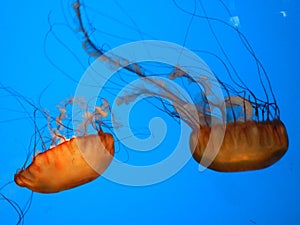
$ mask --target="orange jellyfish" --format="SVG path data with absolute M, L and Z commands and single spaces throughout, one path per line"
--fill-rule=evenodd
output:
M 288 137 L 286 129 L 283 123 L 280 119 L 280 111 L 275 98 L 268 75 L 262 64 L 255 54 L 253 49 L 246 37 L 239 29 L 239 18 L 232 15 L 229 9 L 222 0 L 217 1 L 224 7 L 230 18 L 230 23 L 217 18 L 208 16 L 201 0 L 199 1 L 203 14 L 194 14 L 182 8 L 174 2 L 182 12 L 195 16 L 200 19 L 204 19 L 208 24 L 209 29 L 224 58 L 212 52 L 198 51 L 215 57 L 224 67 L 229 79 L 230 84 L 223 82 L 218 76 L 217 79 L 223 90 L 225 98 L 225 104 L 227 117 L 223 116 L 222 120 L 226 123 L 226 128 L 225 133 L 219 138 L 223 138 L 222 143 L 219 147 L 218 152 L 212 159 L 205 159 L 205 150 L 208 144 L 212 129 L 212 125 L 210 121 L 212 115 L 208 106 L 210 102 L 204 95 L 199 112 L 200 118 L 205 118 L 200 121 L 199 130 L 194 130 L 190 138 L 190 147 L 194 159 L 201 164 L 207 160 L 213 162 L 207 167 L 217 171 L 226 172 L 230 172 L 254 170 L 262 169 L 274 164 L 285 154 L 288 148 Z M 250 88 L 245 83 L 237 71 L 221 43 L 213 26 L 215 23 L 222 25 L 227 29 L 228 28 L 238 35 L 240 41 L 257 68 L 258 80 L 265 96 L 265 99 L 258 98 Z M 206 86 L 204 92 L 208 93 L 210 88 Z
M 213 170 L 224 172 L 230 172 L 256 170 L 265 168 L 274 164 L 284 155 L 288 148 L 288 137 L 286 129 L 283 123 L 280 119 L 280 111 L 275 98 L 270 82 L 269 78 L 262 64 L 257 57 L 247 39 L 239 29 L 236 17 L 234 24 L 215 18 L 207 16 L 205 10 L 201 1 L 199 1 L 202 8 L 203 14 L 199 14 L 195 11 L 190 12 L 182 8 L 174 1 L 177 7 L 183 12 L 194 18 L 206 21 L 215 41 L 223 56 L 223 58 L 212 52 L 201 50 L 195 52 L 214 58 L 219 63 L 223 65 L 224 73 L 220 76 L 213 72 L 217 82 L 223 91 L 224 101 L 215 107 L 220 107 L 220 115 L 215 115 L 211 110 L 211 105 L 216 104 L 208 97 L 214 95 L 211 90 L 214 81 L 207 77 L 203 77 L 203 81 L 200 89 L 195 90 L 193 84 L 199 82 L 190 75 L 188 70 L 179 68 L 181 65 L 171 68 L 171 72 L 167 74 L 167 78 L 181 83 L 186 80 L 185 88 L 189 91 L 194 92 L 195 107 L 197 108 L 198 114 L 196 117 L 191 114 L 189 104 L 183 99 L 179 99 L 177 95 L 169 92 L 165 83 L 159 82 L 152 82 L 153 85 L 162 90 L 161 96 L 170 100 L 175 111 L 171 112 L 168 102 L 161 101 L 163 110 L 173 117 L 179 117 L 191 127 L 193 131 L 190 137 L 190 149 L 195 160 L 201 164 Z M 235 32 L 256 66 L 258 73 L 258 80 L 263 90 L 264 98 L 258 97 L 253 92 L 245 83 L 237 71 L 218 38 L 211 23 L 217 23 Z M 92 42 L 89 32 L 85 28 L 82 17 L 80 1 L 76 1 L 73 5 L 79 24 L 79 31 L 82 32 L 84 40 L 82 45 L 89 55 L 96 58 L 102 56 L 102 60 L 107 61 L 115 65 L 119 65 L 124 58 L 115 55 L 112 57 L 107 56 L 102 48 L 98 48 L 96 44 Z M 124 66 L 124 69 L 143 78 L 156 74 L 162 75 L 164 73 L 152 72 L 137 63 L 131 63 L 133 64 Z M 215 155 L 205 154 L 209 141 L 213 126 L 217 132 L 214 137 L 220 140 L 221 144 L 216 147 L 213 142 L 209 147 L 215 151 Z M 151 94 L 152 90 L 144 87 L 141 90 L 123 97 L 124 102 L 128 101 L 143 93 Z M 219 120 L 219 124 L 212 124 L 213 119 Z M 218 131 L 222 131 L 222 127 L 225 129 L 222 135 L 218 135 Z M 227 7 L 221 0 L 222 7 Z M 226 75 L 226 79 L 220 78 Z M 228 14 L 232 19 L 232 14 Z M 220 106 L 225 106 L 225 110 Z M 206 164 L 207 160 L 211 163 Z
M 103 132 L 101 128 L 98 134 L 93 134 L 87 135 L 88 125 L 106 114 L 99 106 L 95 106 L 95 112 L 93 113 L 86 112 L 84 116 L 83 121 L 79 129 L 84 129 L 82 136 L 73 137 L 69 140 L 64 137 L 61 133 L 64 126 L 63 119 L 66 118 L 66 106 L 69 104 L 74 104 L 75 100 L 70 98 L 64 106 L 59 108 L 61 114 L 56 119 L 57 128 L 50 129 L 52 136 L 51 144 L 49 149 L 34 156 L 32 162 L 28 167 L 21 170 L 14 176 L 15 183 L 21 187 L 25 187 L 35 192 L 44 193 L 54 193 L 73 188 L 84 184 L 94 180 L 102 174 L 109 165 L 112 160 L 114 153 L 114 140 L 111 134 Z
M 68 141 L 66 141 L 48 150 L 35 156 L 31 164 L 26 168 L 18 172 L 14 177 L 16 184 L 22 187 L 26 187 L 35 192 L 44 193 L 53 193 L 73 188 L 91 181 L 102 175 L 99 171 L 104 171 L 109 165 L 112 159 L 114 149 L 113 144 L 113 138 L 111 134 L 100 131 L 98 134 L 74 138 Z M 94 160 L 98 167 L 96 172 L 86 161 Z M 88 156 L 89 158 L 84 158 Z
M 59 112 L 58 116 L 52 117 L 49 111 L 38 107 L 30 100 L 12 88 L 5 86 L 0 81 L 0 91 L 4 91 L 6 98 L 11 97 L 24 108 L 24 112 L 33 123 L 35 131 L 32 137 L 34 141 L 29 143 L 33 145 L 33 149 L 28 152 L 28 157 L 25 162 L 23 167 L 14 176 L 14 180 L 8 182 L 0 187 L 0 199 L 5 202 L 17 213 L 18 217 L 16 224 L 23 224 L 25 216 L 30 209 L 34 192 L 45 193 L 54 193 L 74 188 L 92 181 L 99 177 L 107 168 L 110 164 L 114 155 L 114 140 L 111 134 L 103 131 L 107 125 L 102 119 L 108 115 L 109 106 L 107 100 L 102 100 L 102 104 L 95 106 L 93 110 L 88 110 L 85 101 L 81 99 L 70 98 L 58 106 Z M 14 181 L 20 187 L 28 188 L 31 192 L 28 198 L 21 196 L 25 203 L 22 205 L 17 201 L 12 199 L 3 193 L 4 189 L 10 187 Z M 83 110 L 85 114 L 79 114 L 79 120 L 75 129 L 68 126 L 70 122 L 68 118 L 70 115 L 67 106 L 78 104 Z M 33 155 L 32 162 L 28 165 L 29 156 L 33 150 Z M 42 152 L 35 150 L 40 144 L 42 149 L 49 149 Z M 77 137 L 69 138 L 73 135 L 77 135 Z M 33 111 L 34 117 L 30 116 Z M 42 126 L 38 125 L 43 121 Z
M 253 105 L 256 105 L 240 97 L 235 96 L 233 97 L 229 97 L 227 106 L 231 108 L 237 105 L 246 110 L 250 111 L 250 115 L 245 114 L 244 118 L 227 122 L 225 133 L 222 144 L 216 156 L 208 167 L 209 168 L 217 171 L 228 172 L 255 170 L 262 169 L 274 164 L 284 155 L 288 147 L 288 138 L 285 126 L 279 118 L 263 120 L 253 120 L 251 113 Z M 199 132 L 193 132 L 190 138 L 190 148 L 194 149 L 193 156 L 196 161 L 200 163 L 203 159 L 204 152 L 211 134 L 211 126 L 203 124 L 200 127 Z M 238 99 L 239 103 L 234 100 Z

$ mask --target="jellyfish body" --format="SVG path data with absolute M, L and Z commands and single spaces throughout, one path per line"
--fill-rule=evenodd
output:
M 288 137 L 286 129 L 282 121 L 277 117 L 271 120 L 270 109 L 267 110 L 267 119 L 258 119 L 259 109 L 259 104 L 247 100 L 239 96 L 229 96 L 226 100 L 226 105 L 227 113 L 231 113 L 234 117 L 231 119 L 227 119 L 226 128 L 224 134 L 222 143 L 219 148 L 216 156 L 213 159 L 206 159 L 210 156 L 204 154 L 208 146 L 208 142 L 211 135 L 212 125 L 207 121 L 199 125 L 199 130 L 194 129 L 190 137 L 190 147 L 194 159 L 200 164 L 208 160 L 212 162 L 207 168 L 222 172 L 233 172 L 255 170 L 262 169 L 272 165 L 278 161 L 284 155 L 288 148 Z M 217 134 L 223 124 L 215 125 L 215 129 Z M 256 117 L 252 113 L 255 108 L 256 110 Z M 275 107 L 275 112 L 277 109 L 277 104 Z
M 288 138 L 286 129 L 283 123 L 279 120 L 272 120 L 274 121 L 258 122 L 254 121 L 236 122 L 227 123 L 224 139 L 216 157 L 215 157 L 212 162 L 207 168 L 222 172 L 232 172 L 254 170 L 262 169 L 274 164 L 284 155 L 288 147 Z M 204 154 L 211 132 L 211 126 L 204 126 L 200 128 L 199 133 L 194 131 L 191 135 L 190 140 L 190 149 L 194 150 L 192 154 L 195 160 L 200 163 Z
M 49 149 L 43 152 L 37 154 L 35 149 L 35 154 L 31 163 L 28 167 L 21 170 L 14 176 L 14 180 L 17 185 L 27 188 L 35 192 L 44 193 L 53 193 L 58 192 L 76 187 L 92 181 L 101 175 L 110 164 L 114 156 L 114 140 L 112 134 L 103 132 L 102 127 L 103 123 L 102 118 L 107 116 L 106 107 L 108 103 L 104 99 L 102 105 L 94 107 L 94 111 L 89 111 L 88 106 L 85 100 L 80 98 L 68 98 L 58 105 L 59 115 L 55 117 L 51 117 L 45 110 L 41 110 L 42 114 L 48 119 L 48 130 L 51 135 Z M 69 123 L 68 106 L 73 105 L 73 110 L 78 103 L 82 111 L 75 113 L 78 117 L 78 123 L 75 130 L 65 125 Z M 71 130 L 76 136 L 69 139 L 70 135 Z M 90 134 L 88 132 L 98 130 L 97 134 Z M 45 143 L 44 143 L 43 148 L 46 149 Z M 42 135 L 38 132 L 40 138 Z
M 73 138 L 58 145 L 46 151 L 35 156 L 31 164 L 26 168 L 15 174 L 14 179 L 16 184 L 22 187 L 25 187 L 35 192 L 44 193 L 54 193 L 73 188 L 91 181 L 95 179 L 101 175 L 109 165 L 112 160 L 114 153 L 114 141 L 111 134 L 100 131 L 98 134 L 90 135 L 81 137 Z M 92 162 L 92 165 L 87 162 Z

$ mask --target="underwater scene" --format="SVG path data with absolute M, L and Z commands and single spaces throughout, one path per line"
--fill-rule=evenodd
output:
M 98 1 L 94 0 L 52 1 L 34 1 L 3 2 L 3 11 L 0 16 L 1 35 L 0 114 L 0 130 L 2 142 L 0 180 L 0 224 L 58 224 L 103 224 L 107 225 L 128 224 L 248 225 L 296 225 L 300 223 L 298 209 L 300 181 L 300 148 L 299 94 L 300 22 L 298 15 L 300 4 L 294 0 L 267 1 L 207 0 Z

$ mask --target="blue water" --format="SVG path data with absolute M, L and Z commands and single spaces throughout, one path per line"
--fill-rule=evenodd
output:
M 231 17 L 226 11 L 224 7 L 214 0 L 202 0 L 208 16 L 220 19 L 238 27 L 248 39 L 267 72 L 280 109 L 280 117 L 286 126 L 289 137 L 289 149 L 283 158 L 273 166 L 262 170 L 239 173 L 221 173 L 208 170 L 200 173 L 197 163 L 192 159 L 174 175 L 160 183 L 137 187 L 122 185 L 102 177 L 93 182 L 74 189 L 54 194 L 42 194 L 34 193 L 31 206 L 25 216 L 24 224 L 106 224 L 164 224 L 233 225 L 250 224 L 265 225 L 300 224 L 300 218 L 298 210 L 300 179 L 299 149 L 300 143 L 298 136 L 300 129 L 299 114 L 299 88 L 300 28 L 298 13 L 300 9 L 300 3 L 294 0 L 266 1 L 253 0 L 249 1 L 228 0 L 224 2 L 231 12 Z M 32 1 L 28 2 L 22 1 L 14 2 L 4 1 L 0 15 L 1 41 L 1 84 L 12 87 L 25 98 L 33 102 L 35 107 L 49 110 L 51 115 L 57 116 L 56 104 L 73 95 L 79 80 L 93 59 L 88 57 L 82 48 L 82 35 L 73 31 L 78 25 L 70 3 Z M 130 1 L 108 2 L 90 1 L 85 2 L 90 24 L 89 31 L 94 29 L 97 44 L 107 50 L 132 41 L 154 39 L 172 42 L 182 45 L 192 50 L 206 49 L 218 55 L 222 55 L 205 19 L 197 19 L 179 10 L 171 0 L 157 1 Z M 40 129 L 48 124 L 45 118 L 34 118 L 34 109 L 21 99 L 19 102 L 4 90 L 1 90 L 1 120 L 1 157 L 0 182 L 1 186 L 13 180 L 14 173 L 21 168 L 28 155 L 33 151 L 34 120 Z M 255 65 L 245 50 L 236 33 L 218 23 L 213 23 L 214 29 L 221 43 L 245 82 L 259 96 L 263 96 Z M 12 183 L 1 190 L 2 194 L 23 207 L 30 196 L 31 192 Z M 179 126 L 164 115 L 170 137 L 160 147 L 157 154 L 163 158 L 177 139 Z M 7 200 L 0 199 L 0 224 L 16 224 L 19 216 Z M 199 2 L 181 0 L 176 3 L 191 13 L 196 7 L 196 13 L 204 15 Z M 212 58 L 201 54 L 202 58 L 215 73 L 222 74 L 224 69 Z M 150 117 L 136 118 L 131 123 L 141 123 L 140 127 L 147 134 Z M 148 164 L 147 158 L 140 157 L 145 161 L 135 162 L 140 165 Z M 125 149 L 119 148 L 119 155 L 128 154 Z M 134 115 L 144 115 L 143 111 L 138 111 Z M 146 111 L 150 113 L 151 107 L 147 106 Z M 41 141 L 36 145 L 41 149 Z M 226 80 L 226 76 L 220 78 Z

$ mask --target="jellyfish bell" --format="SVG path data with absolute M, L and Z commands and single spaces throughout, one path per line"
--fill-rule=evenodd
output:
M 108 103 L 104 101 L 105 105 L 96 106 L 94 112 L 89 112 L 85 110 L 85 114 L 81 118 L 82 122 L 78 125 L 77 132 L 82 135 L 68 139 L 63 131 L 66 126 L 63 122 L 67 117 L 67 111 L 66 107 L 70 104 L 75 104 L 77 101 L 82 107 L 82 101 L 70 98 L 63 105 L 59 107 L 59 115 L 54 120 L 57 127 L 52 127 L 51 122 L 51 118 L 48 114 L 48 125 L 52 137 L 51 139 L 50 148 L 33 156 L 33 160 L 28 167 L 22 169 L 15 174 L 14 179 L 15 183 L 21 187 L 25 187 L 35 192 L 44 193 L 54 193 L 74 188 L 92 181 L 99 177 L 106 169 L 112 160 L 114 153 L 114 140 L 111 134 L 103 132 L 101 127 L 97 134 L 88 134 L 89 125 L 96 127 L 95 121 L 99 121 L 103 115 L 106 116 L 104 109 Z
M 288 138 L 286 128 L 280 119 L 275 119 L 271 121 L 255 121 L 251 120 L 243 121 L 230 122 L 226 124 L 226 129 L 222 144 L 216 156 L 208 167 L 210 169 L 222 172 L 233 172 L 255 170 L 263 169 L 276 163 L 284 155 L 288 148 Z M 207 146 L 208 140 L 211 134 L 211 126 L 205 125 L 200 127 L 199 132 L 192 132 L 190 139 L 190 147 L 193 151 L 193 158 L 200 163 Z
M 26 168 L 18 172 L 14 177 L 15 182 L 18 186 L 27 188 L 35 192 L 44 193 L 53 193 L 58 192 L 76 187 L 92 181 L 99 177 L 109 165 L 112 159 L 114 151 L 113 142 L 113 138 L 110 134 L 101 131 L 97 134 L 73 138 L 35 156 L 31 164 Z M 94 162 L 92 167 L 88 162 Z

